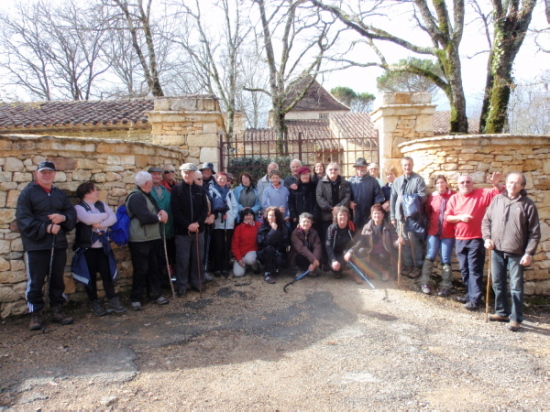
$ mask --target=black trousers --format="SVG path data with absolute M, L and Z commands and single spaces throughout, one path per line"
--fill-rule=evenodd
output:
M 42 310 L 45 304 L 42 290 L 49 270 L 51 257 L 51 250 L 39 250 L 37 251 L 29 251 L 26 256 L 27 278 L 28 278 L 26 296 L 27 303 L 30 313 Z M 66 302 L 66 298 L 64 294 L 65 287 L 63 279 L 64 270 L 67 263 L 67 248 L 54 249 L 52 264 L 52 272 L 50 277 L 49 292 L 50 305 L 52 308 L 61 305 Z
M 140 302 L 143 297 L 146 285 L 149 285 L 150 291 L 150 298 L 154 300 L 161 296 L 161 275 L 158 271 L 158 263 L 157 259 L 158 253 L 158 248 L 161 247 L 162 239 L 140 242 L 129 242 L 133 269 L 133 282 L 130 297 L 132 302 Z
M 262 249 L 257 252 L 257 255 L 261 263 L 264 265 L 266 273 L 274 274 L 276 269 L 285 268 L 287 261 L 287 257 L 285 253 L 280 252 L 273 246 L 270 245 Z
M 99 272 L 102 280 L 103 286 L 107 299 L 110 299 L 116 296 L 114 288 L 114 284 L 111 275 L 108 256 L 104 252 L 102 247 L 100 248 L 88 248 L 85 253 L 85 257 L 90 275 L 90 284 L 86 286 L 86 290 L 89 300 L 93 301 L 98 299 L 97 288 L 97 273 Z
M 204 284 L 204 273 L 202 269 L 202 263 L 203 259 L 202 252 L 204 249 L 204 233 L 199 233 L 198 236 L 196 234 L 188 235 L 176 235 L 175 239 L 176 247 L 176 284 L 179 289 L 186 290 L 189 285 L 198 289 L 200 284 Z M 202 279 L 199 282 L 199 266 L 201 266 L 200 274 Z M 197 258 L 197 239 L 198 241 L 199 256 Z
M 233 229 L 214 229 L 211 233 L 212 240 L 211 241 L 211 253 L 213 260 L 213 264 L 212 271 L 229 271 L 230 268 L 229 263 L 231 251 L 231 242 L 233 233 Z

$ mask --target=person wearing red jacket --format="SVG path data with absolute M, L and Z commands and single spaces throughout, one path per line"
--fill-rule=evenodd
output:
M 432 273 L 434 261 L 438 253 L 440 253 L 442 268 L 442 279 L 439 296 L 446 297 L 451 294 L 452 286 L 452 277 L 451 258 L 455 240 L 454 225 L 448 222 L 444 218 L 444 214 L 447 202 L 456 192 L 449 188 L 446 177 L 442 175 L 436 176 L 434 184 L 436 189 L 429 197 L 425 206 L 426 215 L 428 219 L 427 244 L 427 250 L 425 259 L 423 265 L 420 281 L 422 293 L 431 294 L 430 281 L 430 277 Z
M 258 229 L 260 223 L 255 221 L 255 212 L 249 207 L 245 207 L 240 213 L 241 222 L 234 231 L 231 246 L 231 250 L 235 258 L 233 269 L 233 275 L 236 277 L 242 277 L 246 272 L 247 266 L 251 266 L 255 274 L 259 273 L 260 266 L 257 260 L 257 255 L 258 245 L 256 240 Z

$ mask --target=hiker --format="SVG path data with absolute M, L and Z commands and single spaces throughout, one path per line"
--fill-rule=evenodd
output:
M 202 259 L 203 277 L 205 282 L 210 282 L 214 280 L 214 277 L 209 270 L 210 270 L 210 261 L 209 257 L 211 236 L 212 227 L 216 216 L 212 212 L 212 201 L 210 198 L 210 194 L 204 190 L 203 185 L 203 176 L 201 171 L 196 170 L 194 174 L 194 184 L 201 188 L 206 195 L 208 207 L 207 212 L 206 218 L 204 222 L 204 246 L 202 249 Z
M 208 192 L 209 190 L 209 186 L 215 182 L 214 174 L 215 175 L 216 174 L 213 163 L 209 162 L 204 162 L 198 169 L 203 175 L 203 185 L 204 189 Z
M 279 170 L 272 170 L 269 177 L 271 184 L 264 189 L 261 202 L 262 202 L 262 207 L 264 211 L 273 206 L 279 209 L 285 221 L 289 219 L 288 201 L 289 195 L 289 189 L 282 184 Z
M 316 186 L 320 180 L 326 175 L 325 171 L 325 167 L 324 163 L 320 162 L 318 162 L 314 165 L 313 172 L 314 172 L 311 178 L 312 181 Z
M 506 181 L 506 190 L 494 198 L 487 211 L 482 222 L 482 231 L 485 249 L 492 250 L 492 263 L 491 270 L 493 289 L 495 296 L 495 314 L 489 316 L 489 321 L 509 321 L 508 329 L 515 332 L 519 330 L 523 321 L 524 280 L 523 275 L 525 267 L 531 264 L 541 238 L 541 231 L 537 207 L 525 191 L 526 179 L 523 174 L 516 172 L 508 173 Z M 507 297 L 507 269 L 509 273 L 510 283 L 511 309 Z
M 299 181 L 296 189 L 291 189 L 289 196 L 289 216 L 292 229 L 295 229 L 299 222 L 299 216 L 303 213 L 308 213 L 312 215 L 312 223 L 319 221 L 319 210 L 316 198 L 316 185 L 311 180 L 310 169 L 306 166 L 302 166 L 298 171 Z
M 356 228 L 361 228 L 369 221 L 371 208 L 375 204 L 384 203 L 383 193 L 376 179 L 367 173 L 367 164 L 364 158 L 358 158 L 354 166 L 357 174 L 349 179 L 349 184 L 351 191 L 351 196 L 350 207 L 353 211 L 353 221 Z
M 142 308 L 141 302 L 147 284 L 149 289 L 150 301 L 160 305 L 168 304 L 168 300 L 161 294 L 161 274 L 158 269 L 158 251 L 162 246 L 160 223 L 168 223 L 168 213 L 160 209 L 151 193 L 153 183 L 151 174 L 145 171 L 141 171 L 136 174 L 135 179 L 136 188 L 130 192 L 126 200 L 126 207 L 130 221 L 130 234 L 129 245 L 133 269 L 133 279 L 130 297 L 132 310 L 138 311 Z
M 292 233 L 291 238 L 291 245 L 292 247 L 289 260 L 292 266 L 294 263 L 298 268 L 297 277 L 307 270 L 309 270 L 309 276 L 318 277 L 320 263 L 322 259 L 322 244 L 318 233 L 312 228 L 313 222 L 313 215 L 307 212 L 299 214 L 299 224 Z
M 380 187 L 384 186 L 383 185 L 382 179 L 380 178 L 379 169 L 379 165 L 374 162 L 369 164 L 367 170 L 369 175 L 374 178 L 378 182 Z
M 488 180 L 494 188 L 474 188 L 473 178 L 467 174 L 459 176 L 458 183 L 459 192 L 449 199 L 445 211 L 445 219 L 454 225 L 456 244 L 455 252 L 457 256 L 463 281 L 467 291 L 466 295 L 457 297 L 456 300 L 464 304 L 464 308 L 472 311 L 478 309 L 482 297 L 483 283 L 483 270 L 485 258 L 485 251 L 481 228 L 482 221 L 489 203 L 504 189 L 500 182 L 502 176 L 501 172 L 494 172 Z
M 330 269 L 337 279 L 342 279 L 343 271 L 348 268 L 344 259 L 344 254 L 352 244 L 355 231 L 355 227 L 350 218 L 350 213 L 348 208 L 344 206 L 339 206 L 334 209 L 333 216 L 333 222 L 328 228 L 324 245 L 328 259 Z
M 64 325 L 73 323 L 73 318 L 66 316 L 61 306 L 67 301 L 64 292 L 65 288 L 63 276 L 67 260 L 67 249 L 68 245 L 66 233 L 75 228 L 76 218 L 76 211 L 63 191 L 53 185 L 56 174 L 56 168 L 53 162 L 43 161 L 38 164 L 37 169 L 34 175 L 35 181 L 27 185 L 21 192 L 17 201 L 16 216 L 17 226 L 21 235 L 23 247 L 27 255 L 27 288 L 26 297 L 28 309 L 31 314 L 30 330 L 42 330 L 44 319 L 43 314 L 45 303 L 42 290 L 47 276 L 49 276 L 49 287 L 47 291 L 52 312 L 52 321 Z
M 261 204 L 257 189 L 254 180 L 253 176 L 248 172 L 243 172 L 239 177 L 240 185 L 235 188 L 233 192 L 238 204 L 238 211 L 237 220 L 240 221 L 240 212 L 246 208 L 250 208 L 253 210 L 255 217 L 261 208 Z
M 288 188 L 290 190 L 296 190 L 299 182 L 299 177 L 298 170 L 303 166 L 302 162 L 298 159 L 295 159 L 291 160 L 290 165 L 291 174 L 284 179 L 284 186 Z
M 175 167 L 172 165 L 165 165 L 162 170 L 164 175 L 164 177 L 160 183 L 163 186 L 170 192 L 172 191 L 173 187 L 177 184 Z
M 183 180 L 172 190 L 171 205 L 174 216 L 174 223 L 176 250 L 176 292 L 179 297 L 184 297 L 189 286 L 201 292 L 204 287 L 203 278 L 199 278 L 200 273 L 202 276 L 203 261 L 205 221 L 209 209 L 207 197 L 204 188 L 194 183 L 197 166 L 191 163 L 186 163 L 179 167 Z
M 99 192 L 96 185 L 91 182 L 86 182 L 79 185 L 76 190 L 76 194 L 80 201 L 75 207 L 77 218 L 75 240 L 73 248 L 76 257 L 81 256 L 82 263 L 86 265 L 84 272 L 87 278 L 77 279 L 85 284 L 85 289 L 91 305 L 91 312 L 98 316 L 104 316 L 111 312 L 120 313 L 124 312 L 128 309 L 121 304 L 115 291 L 114 282 L 117 276 L 117 265 L 108 236 L 108 228 L 117 221 L 116 215 L 107 204 L 99 200 Z M 101 276 L 103 287 L 107 301 L 107 309 L 103 306 L 101 301 L 98 297 L 97 286 L 97 275 L 98 271 Z M 77 272 L 75 276 L 82 276 L 82 272 Z M 77 257 L 72 261 L 76 264 Z
M 425 236 L 424 205 L 426 197 L 426 186 L 422 177 L 413 171 L 414 162 L 411 157 L 405 157 L 401 159 L 401 166 L 403 170 L 403 175 L 399 176 L 394 182 L 392 186 L 390 202 L 390 221 L 397 229 L 399 234 L 402 235 L 406 242 L 403 248 L 403 264 L 402 275 L 412 278 L 416 278 L 420 276 L 423 263 L 423 239 Z M 406 212 L 404 205 L 405 201 L 416 202 L 416 209 L 417 217 L 409 216 Z
M 390 167 L 385 171 L 386 179 L 386 184 L 381 187 L 384 197 L 384 202 L 382 206 L 384 210 L 386 220 L 390 221 L 390 207 L 391 191 L 393 183 L 397 177 L 397 169 L 394 167 Z
M 397 251 L 399 244 L 405 244 L 404 238 L 398 236 L 393 225 L 384 220 L 384 210 L 380 204 L 376 204 L 371 207 L 371 219 L 364 226 L 361 231 L 360 235 L 353 246 L 348 250 L 344 256 L 344 261 L 349 262 L 353 256 L 357 257 L 361 262 L 367 266 L 367 273 L 377 276 L 383 281 L 387 281 L 393 279 L 397 268 Z
M 241 277 L 245 275 L 247 267 L 251 267 L 255 274 L 260 274 L 260 265 L 257 259 L 257 252 L 258 248 L 257 239 L 257 234 L 260 223 L 256 221 L 255 211 L 250 207 L 246 207 L 240 211 L 240 217 L 241 223 L 235 228 L 231 245 L 231 250 L 235 259 L 233 266 L 233 275 L 236 277 Z
M 420 280 L 421 291 L 426 294 L 431 294 L 430 279 L 433 269 L 434 261 L 439 252 L 442 266 L 442 281 L 440 287 L 439 296 L 446 297 L 450 295 L 452 291 L 452 276 L 451 257 L 455 241 L 454 234 L 454 226 L 444 219 L 444 214 L 447 202 L 456 192 L 450 189 L 447 182 L 447 178 L 443 175 L 436 175 L 434 183 L 436 190 L 429 196 L 425 206 L 425 210 L 428 221 L 427 240 L 427 249 Z
M 268 283 L 272 284 L 276 283 L 275 276 L 279 273 L 280 269 L 285 267 L 287 263 L 287 254 L 286 250 L 289 244 L 288 237 L 288 229 L 284 221 L 283 216 L 279 208 L 274 206 L 270 206 L 265 209 L 263 222 L 258 230 L 257 236 L 258 250 L 257 254 L 258 258 L 265 268 L 264 276 L 264 280 Z
M 258 192 L 258 196 L 260 200 L 260 204 L 262 204 L 262 200 L 263 192 L 267 186 L 271 184 L 269 177 L 272 170 L 279 170 L 279 167 L 277 163 L 272 162 L 268 165 L 267 170 L 267 174 L 258 180 L 257 185 Z M 262 205 L 261 207 L 258 214 L 257 213 L 257 217 L 263 215 L 263 210 Z

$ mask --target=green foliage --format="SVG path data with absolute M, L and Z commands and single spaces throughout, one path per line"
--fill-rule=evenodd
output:
M 352 109 L 350 110 L 357 113 L 362 112 L 367 112 L 372 109 L 372 105 L 376 97 L 372 94 L 367 92 L 359 93 L 356 92 L 350 88 L 346 87 L 339 86 L 334 88 L 330 91 L 333 96 L 338 100 Z
M 346 105 L 349 107 L 351 107 L 352 100 L 358 97 L 356 92 L 350 88 L 346 87 L 339 86 L 334 88 L 329 92 L 337 99 L 337 100 Z
M 426 77 L 418 73 L 419 71 L 432 73 L 439 77 L 443 76 L 442 70 L 438 64 L 431 60 L 427 59 L 421 59 L 413 57 L 406 59 L 401 59 L 397 64 L 391 65 L 389 70 L 377 78 L 377 88 L 383 92 L 427 92 L 434 93 L 437 89 L 436 84 Z
M 237 179 L 242 172 L 250 172 L 256 182 L 266 174 L 268 165 L 273 162 L 277 163 L 279 166 L 279 170 L 281 173 L 281 178 L 283 179 L 290 174 L 290 163 L 292 158 L 288 157 L 269 158 L 271 157 L 242 157 L 230 159 L 229 169 L 228 171 Z M 240 184 L 238 181 L 236 185 Z

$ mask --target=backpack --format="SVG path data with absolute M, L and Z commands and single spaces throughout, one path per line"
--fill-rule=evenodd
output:
M 126 204 L 132 194 L 127 197 L 125 205 L 120 205 L 116 212 L 117 222 L 110 227 L 110 231 L 109 236 L 112 241 L 119 246 L 123 246 L 127 244 L 129 240 L 130 236 L 130 222 L 131 220 L 126 207 Z

